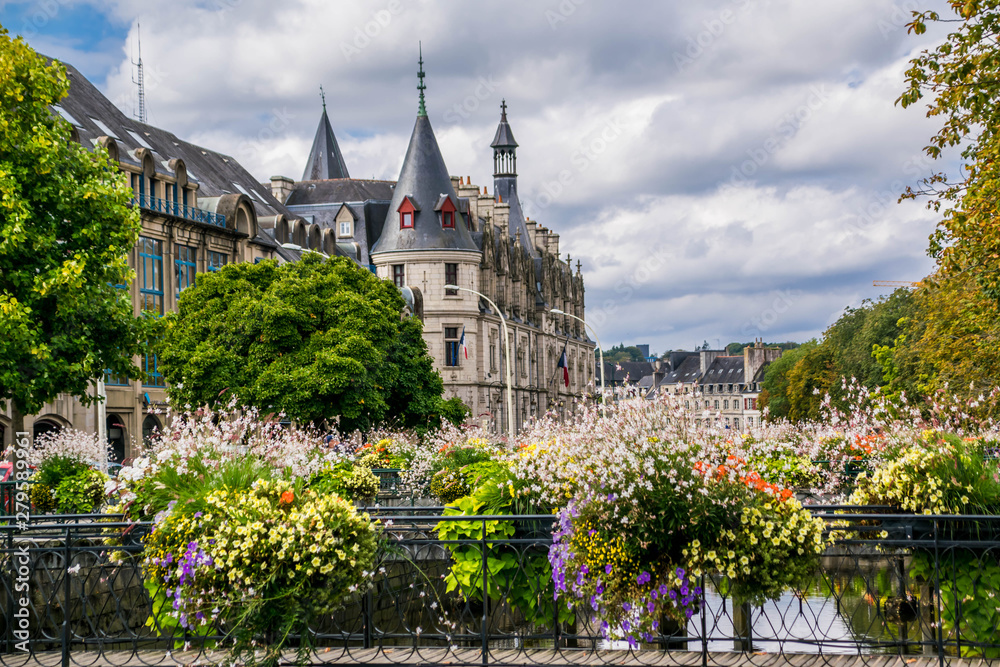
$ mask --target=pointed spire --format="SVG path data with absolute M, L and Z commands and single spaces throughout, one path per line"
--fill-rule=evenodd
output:
M 513 136 L 506 114 L 507 105 L 504 98 L 501 105 L 502 113 L 501 118 L 493 141 L 490 146 L 496 150 L 508 149 L 511 154 L 518 145 Z
M 323 109 L 315 137 L 303 175 L 302 180 L 320 180 L 350 178 L 346 165 L 335 136 L 326 111 L 325 93 L 320 86 Z
M 422 49 L 422 43 L 418 42 L 419 48 L 419 59 L 418 82 L 419 98 L 418 117 L 426 117 L 427 115 L 425 104 L 425 99 L 424 92 L 426 88 L 424 81 L 425 74 L 423 70 Z

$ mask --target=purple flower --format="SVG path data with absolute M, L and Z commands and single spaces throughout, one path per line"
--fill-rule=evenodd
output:
M 199 518 L 204 515 L 203 514 L 200 510 L 193 515 L 195 519 L 196 518 Z
M 676 600 L 677 598 L 677 593 L 674 589 L 669 591 L 669 596 L 671 600 Z
M 677 577 L 682 579 L 684 578 L 686 573 L 684 569 L 679 567 L 678 567 L 675 572 Z
M 655 604 L 652 602 L 648 602 L 647 605 L 648 612 L 651 614 L 654 613 L 655 609 Z
M 638 646 L 638 643 L 632 635 L 628 635 L 626 638 L 630 646 L 630 647 L 635 648 Z
M 631 605 L 628 603 L 623 603 L 622 606 L 623 611 L 627 612 L 631 611 Z M 625 628 L 626 630 L 627 632 L 627 628 Z
M 681 586 L 680 591 L 680 593 L 685 596 L 689 594 L 689 588 L 687 583 L 686 582 Z
M 622 627 L 625 632 L 629 632 L 631 627 L 631 626 L 628 620 L 622 622 Z
M 651 596 L 653 600 L 659 599 L 658 598 L 658 594 L 657 590 L 654 589 L 651 593 Z
M 642 585 L 648 583 L 651 579 L 650 573 L 644 571 L 639 574 L 637 578 L 637 584 Z
M 612 566 L 611 564 L 607 564 L 605 567 L 605 573 L 609 575 L 611 574 L 612 570 Z
M 580 571 L 583 574 L 588 574 L 589 572 L 589 567 L 585 564 L 581 566 Z

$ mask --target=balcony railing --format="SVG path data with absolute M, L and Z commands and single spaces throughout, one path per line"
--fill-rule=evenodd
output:
M 170 215 L 188 220 L 209 224 L 224 228 L 226 227 L 226 220 L 224 215 L 211 212 L 164 199 L 145 195 L 141 195 L 132 199 L 133 205 L 138 205 L 141 209 Z

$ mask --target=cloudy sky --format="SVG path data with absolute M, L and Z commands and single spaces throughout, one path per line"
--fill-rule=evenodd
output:
M 908 59 L 944 38 L 940 30 L 916 38 L 904 29 L 912 9 L 947 9 L 943 0 L 639 0 L 511 0 L 471 3 L 433 0 L 0 0 L 0 23 L 42 52 L 72 63 L 131 114 L 137 26 L 140 22 L 150 122 L 187 139 L 236 157 L 261 181 L 277 173 L 300 178 L 320 113 L 319 86 L 324 85 L 330 115 L 352 176 L 396 179 L 415 116 L 417 42 L 422 40 L 427 80 L 428 111 L 450 171 L 492 189 L 490 144 L 504 97 L 519 148 L 520 190 L 526 214 L 561 234 L 561 249 L 583 265 L 587 289 L 587 315 L 606 345 L 648 343 L 657 351 L 757 339 L 802 341 L 818 335 L 848 307 L 884 292 L 872 280 L 918 280 L 933 268 L 924 251 L 937 218 L 919 202 L 895 203 L 899 192 L 936 168 L 955 172 L 955 163 L 929 164 L 921 150 L 936 127 L 921 109 L 896 107 Z

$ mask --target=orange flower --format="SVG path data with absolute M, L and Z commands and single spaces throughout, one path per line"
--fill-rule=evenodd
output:
M 281 494 L 280 499 L 280 504 L 291 504 L 294 500 L 294 494 L 291 490 L 287 490 Z

